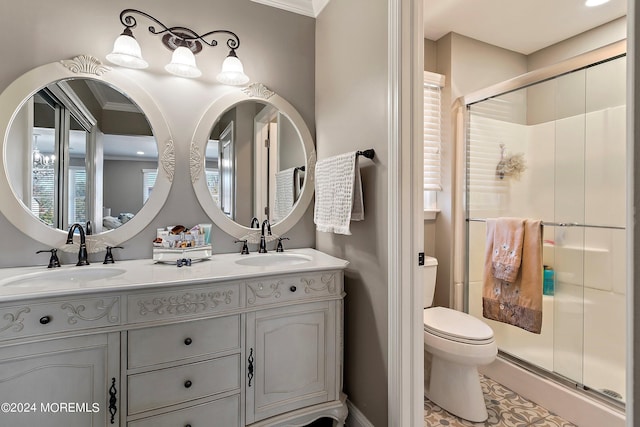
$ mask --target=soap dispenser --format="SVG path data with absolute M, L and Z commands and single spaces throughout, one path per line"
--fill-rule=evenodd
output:
M 554 295 L 554 285 L 555 277 L 554 270 L 549 266 L 545 265 L 543 275 L 543 295 Z

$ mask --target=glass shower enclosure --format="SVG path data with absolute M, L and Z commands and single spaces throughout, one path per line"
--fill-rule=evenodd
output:
M 465 212 L 467 244 L 466 286 L 468 311 L 489 324 L 494 331 L 500 351 L 515 360 L 580 388 L 594 391 L 598 396 L 622 405 L 625 399 L 626 213 L 626 57 L 622 54 L 529 84 L 466 104 Z M 542 333 L 538 335 L 482 317 L 482 276 L 484 263 L 485 219 L 496 217 L 516 217 L 542 219 L 543 223 L 543 261 L 545 268 Z

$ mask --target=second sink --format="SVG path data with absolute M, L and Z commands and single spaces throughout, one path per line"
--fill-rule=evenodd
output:
M 239 265 L 264 267 L 269 266 L 296 265 L 312 261 L 312 257 L 303 254 L 283 253 L 272 253 L 268 254 L 259 254 L 242 257 L 234 262 Z

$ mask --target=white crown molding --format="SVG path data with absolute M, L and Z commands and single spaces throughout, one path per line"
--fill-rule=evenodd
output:
M 108 110 L 126 112 L 136 113 L 140 113 L 139 109 L 136 105 L 132 103 L 128 103 L 116 102 L 107 100 L 107 96 L 105 93 L 105 86 L 97 84 L 93 81 L 89 80 L 86 83 L 92 93 L 100 105 L 103 110 Z
M 311 17 L 316 18 L 328 3 L 331 0 L 251 0 L 257 3 L 263 4 L 292 12 Z

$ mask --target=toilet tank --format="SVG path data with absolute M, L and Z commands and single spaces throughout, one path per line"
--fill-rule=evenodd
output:
M 432 305 L 435 292 L 435 288 L 438 262 L 436 258 L 425 256 L 425 260 L 423 269 L 424 293 L 424 308 L 430 307 Z

